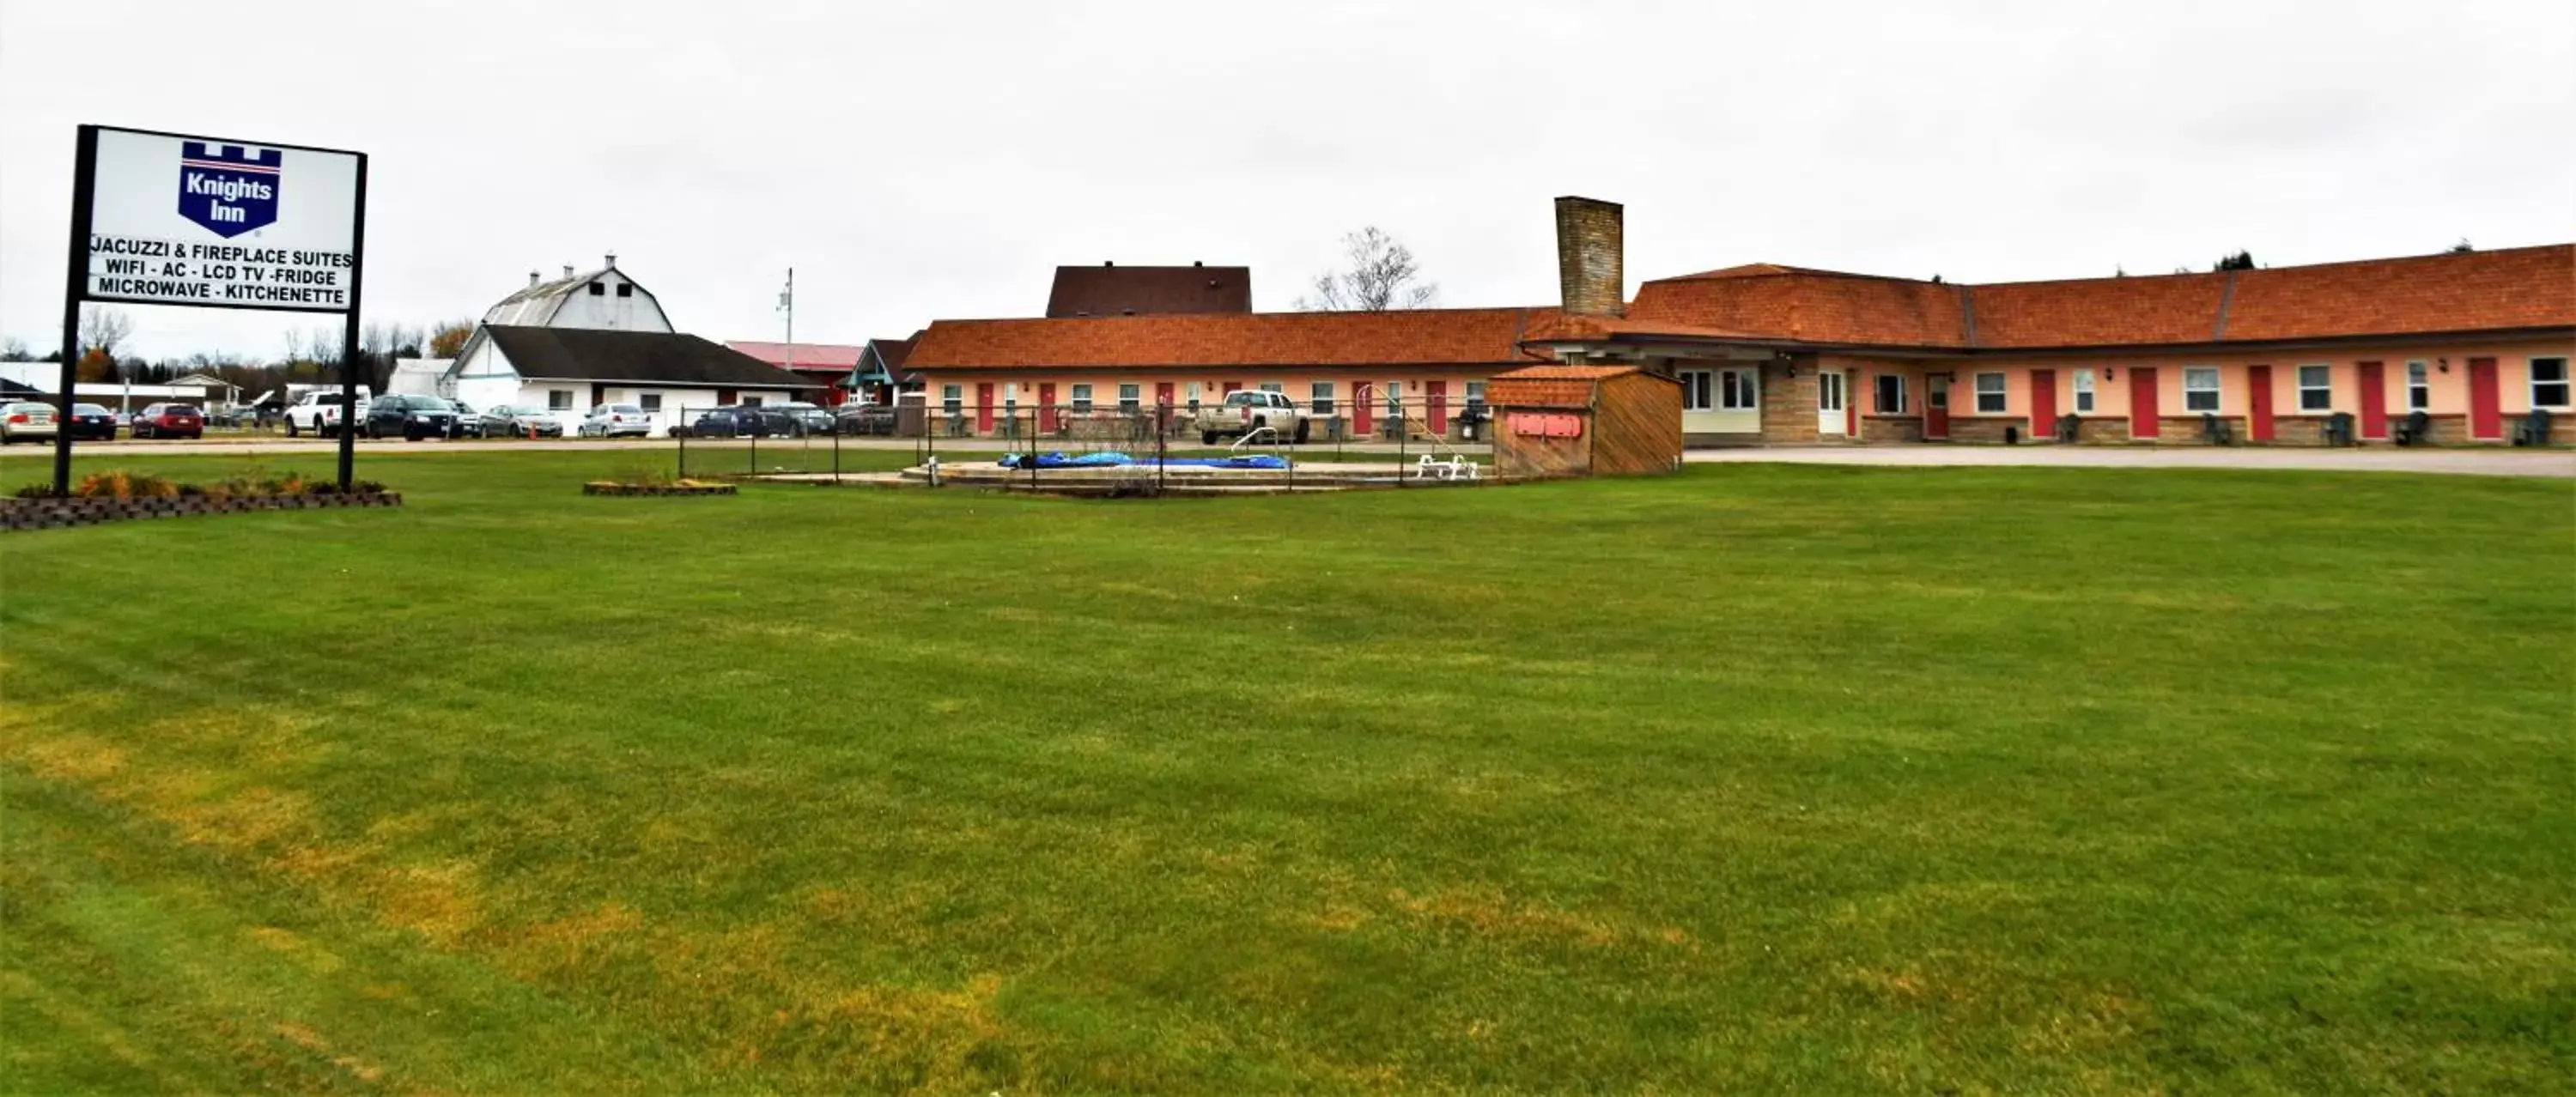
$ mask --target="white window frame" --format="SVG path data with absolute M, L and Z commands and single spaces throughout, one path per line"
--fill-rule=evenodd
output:
M 1714 370 L 1682 370 L 1677 375 L 1682 384 L 1683 411 L 1689 413 L 1715 410 L 1712 403 L 1714 392 Z
M 574 410 L 573 399 L 573 393 L 567 390 L 557 389 L 547 390 L 547 410 L 552 411 L 567 411 Z
M 1093 385 L 1089 383 L 1075 383 L 1070 386 L 1071 410 L 1076 413 L 1090 413 L 1093 409 Z
M 1872 415 L 1905 415 L 1910 404 L 1905 375 L 1892 373 L 1878 373 L 1873 375 Z M 1894 408 L 1884 407 L 1885 384 L 1894 381 Z
M 1845 412 L 1848 407 L 1848 372 L 1839 369 L 1822 371 L 1817 374 L 1819 399 L 1818 408 L 1819 412 Z
M 1257 388 L 1261 391 L 1284 394 L 1285 389 L 1284 382 L 1276 381 L 1267 381 L 1258 383 Z
M 2186 414 L 2217 414 L 2223 412 L 2223 372 L 2216 366 L 2188 366 L 2183 369 L 2183 409 Z M 2209 407 L 2195 406 L 2195 397 L 2206 394 Z M 2194 383 L 2205 376 L 2208 382 L 2205 386 Z
M 2428 411 L 2430 407 L 2430 363 L 2424 360 L 2409 360 L 2405 365 L 2406 408 L 2409 412 L 2418 411 Z
M 2096 372 L 2089 368 L 2077 368 L 2073 374 L 2073 388 L 2074 410 L 2077 414 L 2090 414 L 2096 410 L 2097 402 Z
M 659 393 L 645 393 L 639 395 L 638 402 L 642 411 L 649 414 L 658 414 L 662 409 L 663 396 Z
M 2559 411 L 2569 410 L 2571 396 L 2576 396 L 2576 376 L 2571 376 L 2571 361 L 2569 357 L 2552 355 L 2526 358 L 2526 375 L 2530 390 L 2532 408 Z M 2557 380 L 2544 382 L 2540 378 L 2540 365 L 2545 362 L 2555 362 L 2557 367 Z M 2541 387 L 2545 384 L 2558 388 L 2559 399 L 2554 402 L 2541 400 Z
M 1482 381 L 1466 381 L 1465 386 L 1465 400 L 1468 407 L 1473 408 L 1480 408 L 1486 404 L 1486 383 Z
M 1978 415 L 2009 413 L 2009 377 L 2003 372 L 1980 372 L 1973 375 L 1974 410 Z M 1991 393 L 1987 388 L 1987 381 L 1990 377 L 1995 381 Z M 1988 396 L 1993 398 L 1993 405 L 1988 407 Z
M 1203 382 L 1187 382 L 1186 387 L 1186 406 L 1190 414 L 1194 416 L 1199 413 L 1203 396 Z
M 2331 412 L 2333 408 L 2333 370 L 2331 364 L 2308 363 L 2295 366 L 2296 394 L 2298 410 L 2303 413 L 2314 412 Z M 2309 384 L 2310 370 L 2323 371 L 2323 384 L 2314 385 Z M 2311 406 L 2310 393 L 2321 393 L 2321 399 Z
M 1122 414 L 1133 415 L 1141 412 L 1142 402 L 1142 383 L 1120 383 L 1117 387 L 1118 409 Z
M 942 409 L 945 414 L 953 417 L 963 413 L 963 385 L 951 383 L 942 385 Z
M 1325 381 L 1310 382 L 1310 405 L 1312 414 L 1326 416 L 1335 414 L 1336 402 L 1336 383 Z
M 1760 407 L 1760 386 L 1758 369 L 1727 369 L 1719 371 L 1718 411 L 1758 411 Z

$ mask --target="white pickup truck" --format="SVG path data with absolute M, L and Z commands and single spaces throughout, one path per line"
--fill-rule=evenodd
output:
M 1220 438 L 1245 436 L 1268 427 L 1260 441 L 1305 443 L 1311 432 L 1311 418 L 1286 394 L 1264 390 L 1239 390 L 1227 395 L 1222 403 L 1202 410 L 1193 422 L 1204 444 L 1215 445 Z
M 335 390 L 318 390 L 305 393 L 285 411 L 286 428 L 290 437 L 305 433 L 322 434 L 336 434 L 345 420 L 340 393 Z M 368 411 L 369 393 L 362 387 L 357 394 L 356 418 L 363 419 Z

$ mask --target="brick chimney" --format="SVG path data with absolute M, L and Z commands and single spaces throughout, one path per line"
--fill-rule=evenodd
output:
M 1562 307 L 1567 314 L 1607 316 L 1624 315 L 1622 256 L 1623 208 L 1620 204 L 1574 196 L 1559 196 L 1555 202 Z

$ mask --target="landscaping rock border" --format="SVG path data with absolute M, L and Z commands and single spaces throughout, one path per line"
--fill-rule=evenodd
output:
M 664 496 L 737 495 L 736 485 L 731 484 L 656 485 L 646 484 L 629 484 L 606 481 L 595 481 L 584 483 L 583 494 L 597 496 Z
M 233 497 L 185 496 L 129 498 L 13 498 L 0 500 L 0 532 L 81 526 L 128 520 L 259 511 L 401 506 L 402 498 L 399 492 L 369 492 L 363 493 Z

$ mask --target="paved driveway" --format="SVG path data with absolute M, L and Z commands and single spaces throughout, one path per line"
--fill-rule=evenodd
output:
M 2146 448 L 2036 445 L 2028 446 L 1970 446 L 1933 444 L 1897 446 L 1814 446 L 1691 450 L 1684 457 L 1690 463 L 1791 463 L 1914 467 L 1969 466 L 2140 468 L 2272 469 L 2364 472 L 2377 471 L 2512 476 L 2576 477 L 2576 450 L 2406 448 L 2304 449 L 2236 447 L 2218 448 Z

